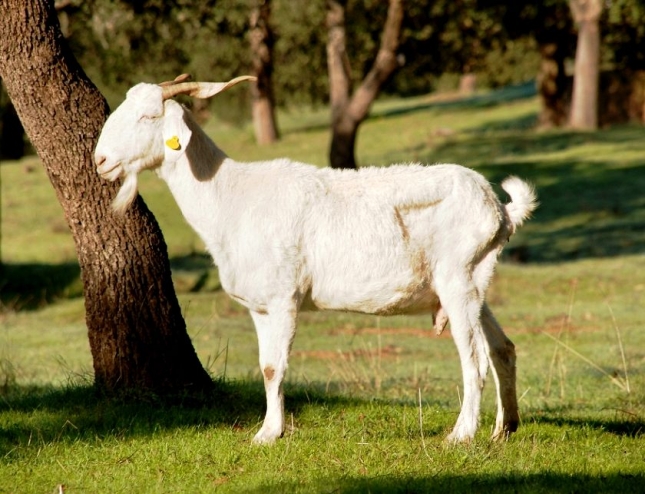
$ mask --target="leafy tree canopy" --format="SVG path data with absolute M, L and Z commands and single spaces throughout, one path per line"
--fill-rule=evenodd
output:
M 249 15 L 253 0 L 207 0 L 200 2 L 188 0 L 70 0 L 60 14 L 66 16 L 67 35 L 82 65 L 112 103 L 122 99 L 125 89 L 136 82 L 170 79 L 183 72 L 189 72 L 199 79 L 222 80 L 248 71 L 250 60 L 248 39 Z M 443 74 L 476 73 L 483 83 L 492 87 L 529 80 L 535 77 L 539 62 L 538 45 L 550 41 L 562 45 L 565 55 L 572 58 L 575 50 L 576 29 L 571 18 L 567 0 L 544 0 L 540 2 L 510 2 L 503 0 L 407 0 L 401 49 L 402 65 L 384 91 L 403 95 L 428 92 L 435 88 Z M 273 73 L 277 104 L 320 103 L 328 101 L 328 87 L 325 45 L 325 2 L 295 2 L 288 0 L 273 0 L 272 23 L 276 38 L 274 50 L 275 69 Z M 609 0 L 601 21 L 603 68 L 645 69 L 645 52 L 639 48 L 645 44 L 645 0 Z M 348 50 L 355 82 L 361 80 L 375 58 L 388 3 L 378 0 L 346 0 Z

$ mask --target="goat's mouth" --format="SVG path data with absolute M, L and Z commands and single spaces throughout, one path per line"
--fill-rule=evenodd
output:
M 99 175 L 104 179 L 111 181 L 115 181 L 121 176 L 122 172 L 122 167 L 119 162 L 107 162 L 106 158 L 100 158 L 96 160 L 96 168 Z

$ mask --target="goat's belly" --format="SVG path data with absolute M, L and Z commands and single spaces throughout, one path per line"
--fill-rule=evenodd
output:
M 381 315 L 411 314 L 422 313 L 435 313 L 439 307 L 439 300 L 429 282 L 420 282 L 405 286 L 393 287 L 385 283 L 376 283 L 364 285 L 358 285 L 347 283 L 332 290 L 317 291 L 315 285 L 306 300 L 304 308 L 312 307 L 322 310 L 339 310 Z

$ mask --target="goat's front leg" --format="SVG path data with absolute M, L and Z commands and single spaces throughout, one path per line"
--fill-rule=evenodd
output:
M 253 442 L 257 444 L 269 444 L 281 437 L 284 431 L 284 398 L 282 384 L 288 364 L 288 358 L 296 327 L 296 310 L 289 310 L 275 309 L 265 313 L 251 312 L 257 334 L 259 350 L 259 362 L 264 381 L 267 405 L 266 415 L 260 431 L 255 435 Z

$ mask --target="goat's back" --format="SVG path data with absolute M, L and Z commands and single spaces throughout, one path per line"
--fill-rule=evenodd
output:
M 435 309 L 437 302 L 434 294 L 432 269 L 438 259 L 458 265 L 472 264 L 485 251 L 491 248 L 504 222 L 502 207 L 487 181 L 478 173 L 457 165 L 439 165 L 427 167 L 416 165 L 401 165 L 384 168 L 365 168 L 355 171 L 319 170 L 320 189 L 317 203 L 309 206 L 303 238 L 305 261 L 311 277 L 311 298 L 317 307 L 380 313 L 413 312 Z

